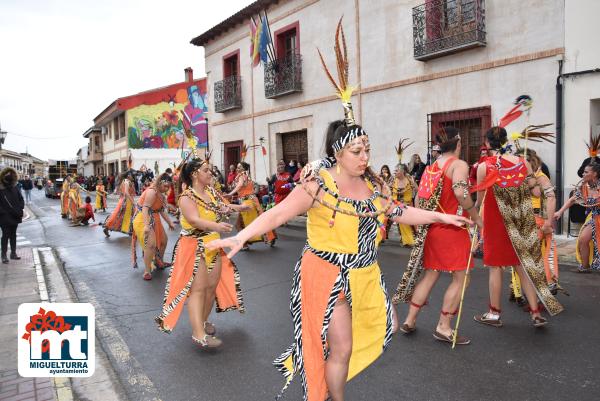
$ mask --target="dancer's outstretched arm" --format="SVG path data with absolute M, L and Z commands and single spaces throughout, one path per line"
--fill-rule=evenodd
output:
M 397 223 L 409 225 L 417 225 L 437 223 L 450 224 L 460 227 L 473 224 L 472 221 L 462 216 L 460 216 L 429 211 L 409 206 L 403 212 L 401 216 L 395 217 L 392 220 Z
M 233 237 L 226 238 L 209 242 L 204 246 L 208 249 L 231 248 L 227 256 L 231 258 L 240 250 L 245 242 L 251 238 L 264 234 L 280 226 L 296 216 L 305 213 L 312 205 L 314 200 L 302 186 L 298 186 L 279 204 L 262 214 L 249 225 Z M 317 183 L 308 183 L 304 184 L 311 193 L 316 193 L 317 187 Z

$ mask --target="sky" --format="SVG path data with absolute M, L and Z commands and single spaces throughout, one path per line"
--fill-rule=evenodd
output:
M 150 89 L 184 81 L 184 68 L 193 67 L 195 79 L 205 76 L 203 48 L 190 44 L 190 40 L 204 32 L 249 4 L 252 0 L 207 1 L 199 0 L 0 0 L 0 127 L 9 133 L 2 148 L 20 152 L 27 152 L 41 159 L 75 159 L 78 149 L 88 144 L 82 135 L 93 123 L 93 119 L 116 99 Z

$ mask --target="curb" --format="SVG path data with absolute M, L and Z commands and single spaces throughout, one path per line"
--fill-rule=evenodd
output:
M 70 378 L 64 377 L 53 377 L 52 380 L 56 401 L 74 401 Z M 34 263 L 41 302 L 50 302 L 47 287 L 39 254 L 39 250 L 36 246 L 32 248 Z M 43 249 L 49 249 L 48 247 Z

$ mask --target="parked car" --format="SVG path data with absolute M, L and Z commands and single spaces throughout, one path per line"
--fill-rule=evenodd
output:
M 45 196 L 48 198 L 60 198 L 62 191 L 62 185 L 64 180 L 62 178 L 58 178 L 54 180 L 54 182 L 50 180 L 48 180 L 45 187 Z

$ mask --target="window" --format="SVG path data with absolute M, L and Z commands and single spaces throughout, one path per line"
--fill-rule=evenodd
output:
M 287 58 L 299 53 L 299 22 L 295 22 L 276 31 L 275 34 L 276 50 L 276 54 L 278 59 Z
M 452 126 L 456 128 L 460 131 L 462 145 L 460 157 L 470 165 L 478 161 L 480 156 L 480 148 L 484 144 L 483 139 L 484 134 L 491 126 L 491 108 L 488 106 L 478 108 L 461 110 L 438 113 L 428 115 L 430 138 L 434 138 L 438 131 L 443 127 Z
M 124 172 L 128 170 L 127 161 L 128 160 L 122 160 L 121 163 L 121 171 Z
M 118 124 L 119 138 L 123 138 L 125 137 L 126 129 L 125 118 L 125 114 L 121 114 L 118 118 Z
M 99 146 L 100 148 L 99 142 L 99 138 L 100 137 L 96 136 L 94 138 L 94 151 L 97 152 L 99 151 Z
M 223 58 L 223 77 L 226 78 L 240 75 L 240 71 L 239 62 L 240 64 L 239 55 L 239 50 L 237 50 L 231 53 L 230 53 Z

